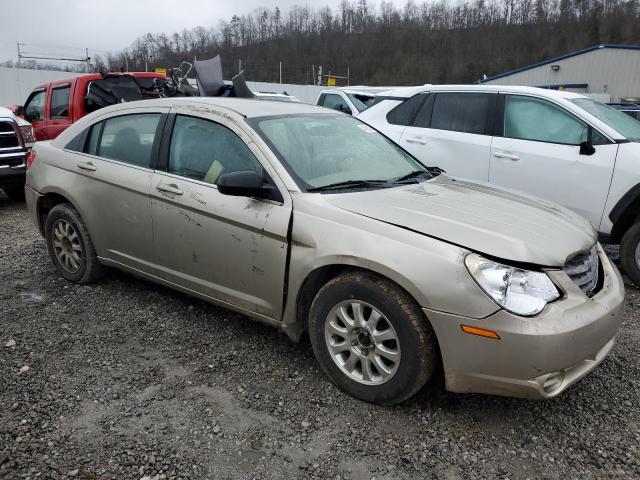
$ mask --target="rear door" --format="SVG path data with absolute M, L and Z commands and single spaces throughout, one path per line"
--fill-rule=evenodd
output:
M 613 172 L 618 145 L 607 140 L 604 136 L 593 130 L 593 142 L 596 152 L 592 155 L 580 155 L 580 143 L 587 140 L 588 128 L 586 123 L 562 107 L 545 99 L 524 95 L 503 95 L 498 110 L 498 135 L 493 139 L 489 182 L 523 191 L 569 207 L 589 220 L 595 228 L 599 227 Z
M 30 95 L 24 105 L 25 118 L 31 123 L 34 129 L 36 140 L 40 141 L 48 139 L 47 135 L 45 109 L 47 98 L 47 91 L 45 87 L 34 90 Z
M 497 94 L 468 92 L 432 92 L 409 126 L 405 128 L 402 134 L 400 144 L 425 164 L 442 168 L 450 175 L 482 181 L 488 181 L 491 138 L 493 131 L 493 121 Z
M 163 164 L 154 175 L 151 188 L 155 254 L 163 279 L 218 301 L 260 314 L 271 319 L 279 319 L 282 313 L 287 247 L 287 235 L 292 209 L 290 197 L 269 166 L 265 157 L 245 131 L 228 118 L 214 113 L 195 117 L 193 110 L 176 108 L 171 118 L 172 125 L 165 132 L 162 151 Z M 276 201 L 224 195 L 218 191 L 216 183 L 221 174 L 243 170 L 255 170 L 273 183 L 281 193 L 283 201 Z
M 47 139 L 54 139 L 72 123 L 71 114 L 71 95 L 72 85 L 69 81 L 54 83 L 51 86 L 51 92 L 48 101 L 48 112 L 46 122 L 46 131 Z
M 103 117 L 87 129 L 84 135 L 67 146 L 77 151 L 69 168 L 76 173 L 73 183 L 64 187 L 72 192 L 91 233 L 98 255 L 120 265 L 154 274 L 155 260 L 153 256 L 153 234 L 151 216 L 151 203 L 149 192 L 153 171 L 152 167 L 159 147 L 160 134 L 168 108 L 138 108 L 129 112 L 123 111 Z

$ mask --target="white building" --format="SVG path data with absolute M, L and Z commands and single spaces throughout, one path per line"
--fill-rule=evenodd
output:
M 640 45 L 620 45 L 602 44 L 571 53 L 480 80 L 476 82 L 480 84 L 536 86 L 545 88 L 565 90 L 589 94 L 599 100 L 607 102 L 619 102 L 626 98 L 640 99 Z

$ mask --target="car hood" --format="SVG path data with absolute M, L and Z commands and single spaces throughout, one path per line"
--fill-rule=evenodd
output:
M 486 184 L 469 182 L 441 175 L 428 181 L 400 187 L 349 193 L 324 195 L 327 202 L 336 207 L 393 225 L 446 241 L 477 252 L 502 259 L 552 267 L 562 267 L 570 256 L 592 247 L 596 240 L 595 231 L 588 221 L 568 209 L 540 199 Z

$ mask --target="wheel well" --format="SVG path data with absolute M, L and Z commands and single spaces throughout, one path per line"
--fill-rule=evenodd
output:
M 38 207 L 39 229 L 44 236 L 44 226 L 46 222 L 46 218 L 48 214 L 52 208 L 59 204 L 66 203 L 71 203 L 68 199 L 61 195 L 56 193 L 48 193 L 41 197 L 38 203 Z
M 615 222 L 614 222 L 610 237 L 610 241 L 613 243 L 619 243 L 626 232 L 638 219 L 640 215 L 640 196 L 626 207 L 624 211 L 617 217 Z
M 319 290 L 328 282 L 339 275 L 346 272 L 358 271 L 367 272 L 392 282 L 404 291 L 415 301 L 414 297 L 401 286 L 391 279 L 379 273 L 369 269 L 349 265 L 339 264 L 334 264 L 321 267 L 310 273 L 305 280 L 297 296 L 295 325 L 293 329 L 288 329 L 288 334 L 294 338 L 299 339 L 308 329 L 308 319 L 311 305 Z

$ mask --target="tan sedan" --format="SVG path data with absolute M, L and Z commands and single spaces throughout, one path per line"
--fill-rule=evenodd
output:
M 29 211 L 45 237 L 53 263 L 63 277 L 79 284 L 97 280 L 109 265 L 240 312 L 285 331 L 295 341 L 307 332 L 320 365 L 337 385 L 360 399 L 392 405 L 413 396 L 442 367 L 448 390 L 543 398 L 555 396 L 595 367 L 610 352 L 620 323 L 624 290 L 620 275 L 604 254 L 589 223 L 563 207 L 506 190 L 447 177 L 439 169 L 426 167 L 378 132 L 350 116 L 307 105 L 228 98 L 181 98 L 128 103 L 99 110 L 79 121 L 52 142 L 36 144 L 34 161 L 28 172 L 26 192 Z

